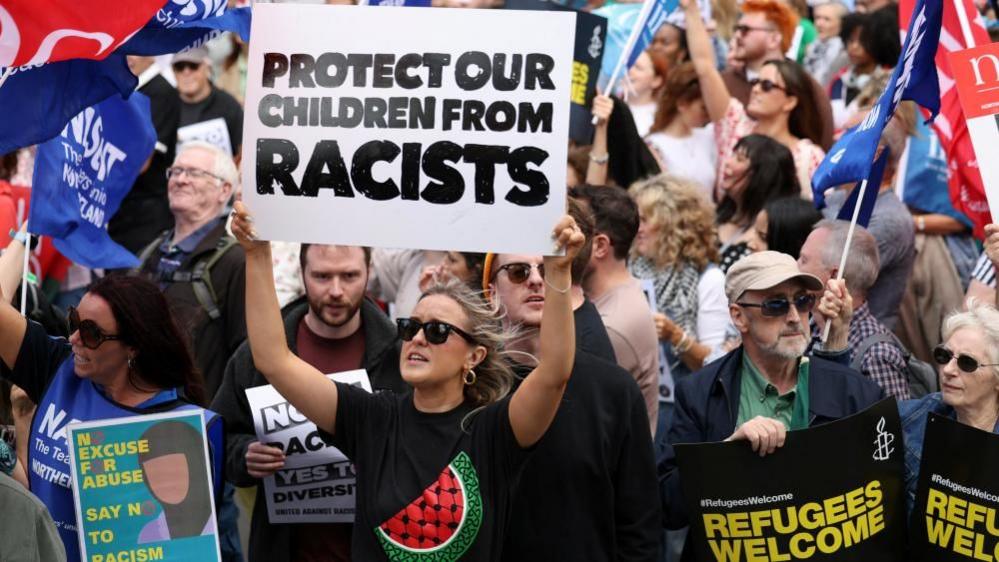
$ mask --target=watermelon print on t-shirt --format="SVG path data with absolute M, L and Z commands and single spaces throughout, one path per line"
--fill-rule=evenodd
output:
M 378 527 L 374 532 L 391 562 L 451 562 L 460 558 L 476 540 L 482 521 L 482 500 L 480 494 L 478 475 L 468 455 L 463 451 L 441 472 L 436 481 L 426 488 L 420 496 Z

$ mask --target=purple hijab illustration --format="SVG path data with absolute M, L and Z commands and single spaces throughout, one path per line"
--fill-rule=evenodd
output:
M 160 515 L 148 523 L 140 530 L 138 544 L 212 534 L 215 528 L 215 519 L 212 510 L 210 485 L 204 476 L 207 471 L 202 437 L 194 427 L 182 421 L 170 420 L 150 426 L 140 438 L 148 441 L 148 452 L 139 454 L 139 462 L 147 488 L 162 507 Z

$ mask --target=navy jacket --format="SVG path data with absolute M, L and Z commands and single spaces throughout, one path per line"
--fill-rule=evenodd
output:
M 738 414 L 741 386 L 740 370 L 743 350 L 742 346 L 677 383 L 675 390 L 675 404 L 665 449 L 659 452 L 658 466 L 659 486 L 664 515 L 664 527 L 671 529 L 682 528 L 688 524 L 673 444 L 723 441 L 735 431 Z M 861 411 L 883 398 L 884 394 L 879 386 L 855 371 L 839 364 L 812 355 L 809 359 L 809 426 L 821 425 Z

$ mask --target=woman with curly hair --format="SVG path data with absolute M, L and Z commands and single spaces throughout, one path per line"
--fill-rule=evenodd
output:
M 656 315 L 657 332 L 666 349 L 667 356 L 674 379 L 700 368 L 709 352 L 723 340 L 729 316 L 727 299 L 724 293 L 724 275 L 716 265 L 719 257 L 713 210 L 693 182 L 669 175 L 661 175 L 631 186 L 630 192 L 639 209 L 640 226 L 632 248 L 631 272 L 639 279 L 652 279 L 654 287 L 657 307 L 661 314 Z

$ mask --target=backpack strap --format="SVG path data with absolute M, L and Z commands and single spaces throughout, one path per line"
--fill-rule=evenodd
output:
M 136 275 L 140 274 L 151 256 L 164 241 L 171 231 L 165 230 L 145 247 L 143 249 L 138 256 L 139 264 L 128 273 L 131 275 Z
M 237 243 L 235 238 L 227 234 L 220 238 L 213 253 L 205 259 L 198 260 L 190 272 L 175 272 L 174 281 L 181 281 L 176 277 L 183 277 L 185 282 L 190 282 L 196 298 L 211 320 L 217 320 L 222 316 L 218 306 L 218 298 L 213 286 L 210 275 L 212 267 L 224 256 L 227 251 Z
M 907 364 L 911 356 L 911 352 L 890 332 L 880 332 L 871 335 L 863 339 L 857 347 L 854 357 L 849 366 L 857 372 L 862 372 L 861 369 L 862 360 L 871 347 L 880 343 L 887 343 L 892 345 L 901 351 Z

